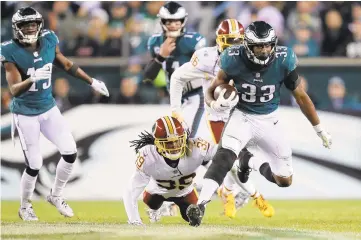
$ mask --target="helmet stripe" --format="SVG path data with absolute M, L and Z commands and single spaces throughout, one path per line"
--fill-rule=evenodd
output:
M 233 19 L 230 20 L 234 23 L 234 24 L 236 28 L 235 29 L 235 33 L 237 33 L 238 35 L 239 31 L 239 26 L 237 20 Z
M 165 119 L 167 123 L 167 124 L 170 134 L 174 134 L 175 133 L 174 129 L 172 125 L 172 123 L 168 115 L 167 117 L 166 115 Z
M 236 31 L 236 25 L 233 19 L 229 19 L 231 20 L 227 20 L 230 22 L 231 28 L 230 33 L 235 33 Z
M 175 125 L 175 123 L 172 117 L 169 117 L 171 123 L 175 134 L 177 134 L 177 129 Z
M 163 124 L 165 127 L 167 138 L 170 134 L 169 127 L 168 127 L 166 122 L 165 117 L 162 117 L 161 119 L 163 123 Z

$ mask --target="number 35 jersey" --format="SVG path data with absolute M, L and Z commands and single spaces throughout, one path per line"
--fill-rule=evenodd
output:
M 208 142 L 199 138 L 197 139 L 189 139 L 188 149 L 187 153 L 179 160 L 178 166 L 173 168 L 166 163 L 163 157 L 158 152 L 154 145 L 148 145 L 140 150 L 136 164 L 138 169 L 145 175 L 148 176 L 150 181 L 145 190 L 151 194 L 157 194 L 162 195 L 166 198 L 171 197 L 180 197 L 187 194 L 193 190 L 193 179 L 196 175 L 196 171 L 199 166 L 210 161 L 215 152 L 216 147 L 211 147 Z
M 43 30 L 39 39 L 40 46 L 37 52 L 31 52 L 27 50 L 15 40 L 6 41 L 1 44 L 1 62 L 10 62 L 15 64 L 20 73 L 22 80 L 26 80 L 30 75 L 34 73 L 36 69 L 48 66 L 52 69 L 52 64 L 55 58 L 55 53 L 56 47 L 59 42 L 57 37 L 53 31 Z M 37 82 L 32 85 L 27 92 L 24 93 L 17 97 L 14 97 L 11 103 L 10 108 L 11 112 L 23 115 L 39 115 L 47 111 L 56 105 L 55 101 L 52 95 L 51 79 L 45 79 Z
M 229 79 L 233 79 L 239 94 L 239 101 L 237 108 L 243 111 L 255 114 L 268 114 L 274 111 L 278 108 L 280 100 L 280 89 L 284 80 L 297 66 L 297 58 L 292 49 L 282 46 L 277 46 L 275 50 L 275 59 L 270 64 L 270 65 L 260 70 L 252 70 L 256 66 L 248 60 L 244 46 L 232 46 L 223 51 L 220 58 L 220 67 L 227 75 Z

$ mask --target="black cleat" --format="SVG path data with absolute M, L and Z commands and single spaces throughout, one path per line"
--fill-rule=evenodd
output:
M 198 227 L 201 223 L 202 219 L 204 215 L 205 209 L 205 204 L 208 202 L 203 203 L 202 201 L 202 203 L 197 205 L 195 204 L 193 204 L 189 205 L 186 211 L 186 214 L 189 220 L 189 225 L 191 226 Z
M 250 172 L 252 171 L 248 164 L 251 157 L 253 157 L 253 156 L 247 149 L 243 149 L 239 156 L 239 164 L 238 173 L 237 171 L 238 178 L 242 183 L 246 183 L 248 181 Z

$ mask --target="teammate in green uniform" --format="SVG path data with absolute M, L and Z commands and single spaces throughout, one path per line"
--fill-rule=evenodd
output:
M 46 200 L 56 207 L 61 214 L 67 217 L 73 217 L 73 212 L 62 196 L 62 192 L 71 174 L 77 154 L 76 144 L 69 128 L 59 110 L 52 95 L 51 80 L 53 63 L 66 71 L 71 75 L 85 81 L 95 90 L 104 95 L 109 96 L 108 90 L 103 82 L 90 77 L 75 64 L 65 57 L 59 50 L 57 37 L 53 31 L 43 29 L 44 21 L 42 15 L 31 7 L 19 9 L 12 17 L 12 26 L 14 33 L 14 39 L 1 43 L 1 61 L 5 67 L 6 79 L 13 97 L 10 107 L 13 117 L 13 135 L 16 127 L 25 158 L 26 168 L 21 178 L 21 205 L 19 211 L 19 217 L 25 221 L 37 221 L 38 219 L 32 207 L 31 198 L 34 191 L 38 174 L 43 162 L 40 147 L 39 138 L 41 133 L 57 147 L 62 156 L 57 166 L 55 180 L 49 195 Z

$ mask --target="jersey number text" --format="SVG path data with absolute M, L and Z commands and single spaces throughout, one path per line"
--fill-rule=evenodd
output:
M 263 103 L 268 102 L 273 99 L 275 90 L 275 85 L 267 85 L 263 86 L 260 88 L 260 92 L 262 95 L 261 97 L 257 96 L 256 97 L 257 91 L 257 86 L 250 84 L 245 83 L 241 85 L 241 87 L 246 90 L 242 93 L 241 97 L 243 101 L 253 103 L 257 101 L 257 97 L 259 98 L 258 101 Z
M 192 173 L 192 174 L 185 176 L 182 177 L 177 180 L 156 180 L 159 187 L 166 188 L 164 189 L 171 190 L 177 189 L 181 190 L 189 186 L 193 181 L 193 179 L 196 175 L 196 173 Z
M 51 77 L 47 79 L 43 79 L 48 81 L 45 81 L 47 82 L 42 83 L 42 89 L 44 90 L 50 87 L 51 85 Z M 29 91 L 38 91 L 40 86 L 40 84 L 37 85 L 37 82 L 34 82 L 29 89 Z M 33 74 L 36 71 L 35 68 L 30 68 L 27 70 L 27 74 L 28 76 Z M 52 63 L 49 63 L 43 66 L 44 67 L 50 67 L 51 70 L 52 68 Z

